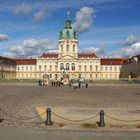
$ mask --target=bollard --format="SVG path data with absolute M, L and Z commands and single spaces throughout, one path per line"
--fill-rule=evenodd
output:
M 105 127 L 104 116 L 105 112 L 104 114 L 104 110 L 100 110 L 100 120 L 98 126 L 101 127 Z
M 47 113 L 46 120 L 45 124 L 48 125 L 52 125 L 51 116 L 51 109 L 49 108 L 47 108 L 46 113 Z

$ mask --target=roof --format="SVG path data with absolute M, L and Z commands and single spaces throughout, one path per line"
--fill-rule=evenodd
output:
M 58 58 L 58 54 L 47 54 L 43 53 L 39 58 Z
M 36 59 L 17 59 L 15 60 L 17 65 L 36 65 Z
M 101 65 L 122 65 L 123 63 L 126 59 L 124 58 L 102 58 L 101 61 Z
M 83 58 L 81 57 L 85 58 L 89 58 L 87 57 L 92 58 L 98 57 L 94 54 L 78 54 L 78 58 Z
M 140 62 L 140 55 L 135 55 L 137 56 L 134 56 L 125 60 L 123 64 L 128 64 L 133 63 Z
M 16 63 L 14 59 L 9 58 L 0 56 L 0 63 L 5 64 L 16 65 Z

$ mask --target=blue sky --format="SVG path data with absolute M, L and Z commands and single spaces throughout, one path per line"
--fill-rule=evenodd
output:
M 73 0 L 20 0 L 0 0 L 0 55 L 4 56 L 13 57 L 35 57 L 40 55 L 43 53 L 56 53 L 58 48 L 58 32 L 64 27 L 66 15 L 67 11 L 70 11 L 71 15 L 72 24 L 74 29 L 78 30 L 79 34 L 79 53 L 95 53 L 101 57 L 129 57 L 135 55 L 140 54 L 140 15 L 139 17 L 140 9 L 140 0 Z

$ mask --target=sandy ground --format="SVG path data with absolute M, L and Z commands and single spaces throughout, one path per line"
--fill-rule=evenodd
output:
M 37 107 L 40 107 L 45 111 L 48 106 L 52 108 L 57 114 L 65 115 L 67 118 L 69 117 L 73 119 L 77 119 L 86 117 L 91 116 L 100 111 L 100 109 L 104 109 L 107 114 L 117 117 L 121 117 L 121 119 L 140 119 L 140 86 L 131 85 L 109 86 L 105 85 L 103 86 L 99 85 L 88 88 L 83 87 L 79 89 L 74 89 L 71 87 L 46 87 L 35 85 L 22 85 L 8 84 L 10 85 L 0 84 L 0 109 L 6 113 L 0 112 L 0 117 L 5 119 L 0 125 L 0 130 L 3 135 L 3 140 L 4 140 L 4 128 L 8 133 L 8 130 L 17 131 L 15 128 L 19 128 L 22 130 L 28 128 L 35 129 L 33 128 L 42 129 L 46 128 L 41 118 L 33 119 L 35 120 L 23 121 L 16 119 L 19 118 L 29 118 L 38 115 Z M 137 130 L 139 130 L 140 121 L 134 124 L 138 126 Z M 59 134 L 60 138 L 64 139 L 68 137 L 64 135 L 61 137 Z M 131 137 L 130 135 L 126 137 L 121 137 L 124 139 Z M 77 140 L 82 138 L 78 135 L 77 135 Z M 93 138 L 89 136 L 88 137 L 84 137 L 84 139 Z M 138 137 L 132 134 L 133 139 Z M 121 136 L 117 136 L 112 140 L 119 138 Z M 112 122 L 112 124 L 119 124 L 116 122 Z M 66 124 L 63 129 L 68 128 Z M 106 135 L 106 139 L 110 137 L 109 135 Z M 60 121 L 55 118 L 58 122 L 65 123 Z M 34 137 L 38 134 L 33 134 L 35 135 L 31 137 Z M 54 139 L 59 137 L 58 136 L 54 137 Z M 45 137 L 46 134 L 42 134 L 45 135 L 41 138 Z M 95 138 L 98 140 L 98 136 Z M 106 121 L 110 123 L 109 120 Z M 10 132 L 9 135 L 10 137 Z

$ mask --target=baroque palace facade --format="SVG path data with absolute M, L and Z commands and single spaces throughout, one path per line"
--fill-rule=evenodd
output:
M 68 11 L 67 16 L 65 23 L 65 26 L 63 30 L 59 32 L 58 53 L 59 54 L 43 54 L 36 59 L 9 59 L 11 62 L 12 63 L 8 62 L 11 64 L 7 69 L 7 74 L 5 73 L 5 78 L 10 77 L 8 78 L 25 79 L 42 79 L 46 77 L 52 80 L 64 78 L 64 74 L 65 76 L 66 74 L 68 79 L 78 79 L 93 80 L 97 80 L 110 79 L 117 80 L 122 77 L 127 78 L 129 77 L 127 76 L 133 73 L 128 70 L 126 70 L 128 59 L 122 58 L 100 58 L 94 54 L 79 54 L 78 51 L 78 33 L 72 28 L 71 24 L 70 15 Z M 0 73 L 2 78 L 2 73 L 4 73 L 5 71 L 6 64 L 4 64 L 4 59 L 8 59 L 8 58 L 3 58 L 0 62 Z M 122 73 L 123 68 L 123 64 L 125 64 L 125 71 L 127 74 Z M 138 59 L 137 64 L 140 64 L 140 59 Z M 140 71 L 139 67 L 136 71 Z M 12 75 L 9 74 L 12 73 Z M 11 69 L 12 66 L 12 71 Z

